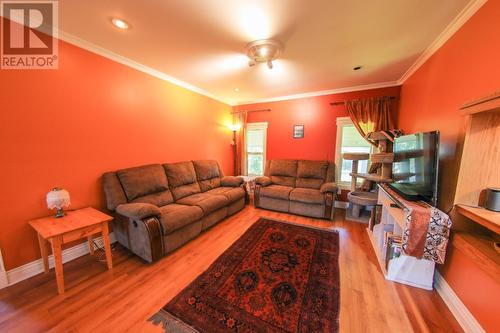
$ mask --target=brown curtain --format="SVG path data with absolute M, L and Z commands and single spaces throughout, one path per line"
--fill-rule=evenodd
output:
M 236 134 L 236 161 L 235 166 L 234 175 L 244 175 L 246 172 L 245 140 L 247 120 L 247 112 L 239 112 L 233 114 L 233 124 L 240 124 L 240 130 Z
M 367 133 L 378 131 L 389 130 L 394 128 L 394 126 L 391 115 L 391 101 L 390 97 L 376 97 L 378 98 L 361 99 L 357 100 L 347 101 L 345 103 L 346 108 L 353 123 L 361 135 L 365 138 Z M 376 145 L 374 142 L 368 141 L 372 144 Z

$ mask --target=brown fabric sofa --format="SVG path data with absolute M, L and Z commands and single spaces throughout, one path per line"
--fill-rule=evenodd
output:
M 103 184 L 108 209 L 114 214 L 114 234 L 119 242 L 140 257 L 149 262 L 155 261 L 194 238 L 202 231 L 244 208 L 246 195 L 242 178 L 229 176 L 224 177 L 217 162 L 209 160 L 147 165 L 104 173 Z
M 255 179 L 254 203 L 255 207 L 277 211 L 312 217 L 328 219 L 333 219 L 334 211 L 334 202 L 338 188 L 334 182 L 334 164 L 327 161 L 287 160 L 270 160 L 266 162 L 265 172 L 265 176 Z

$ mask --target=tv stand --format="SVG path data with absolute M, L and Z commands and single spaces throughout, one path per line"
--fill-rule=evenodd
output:
M 391 233 L 397 236 L 401 236 L 403 232 L 405 220 L 404 210 L 405 208 L 401 202 L 386 192 L 382 187 L 378 186 L 379 190 L 378 195 L 378 204 L 382 206 L 381 222 L 373 227 L 373 231 L 367 228 L 367 232 L 377 258 L 378 263 L 385 278 L 389 280 L 428 290 L 433 290 L 433 281 L 435 266 L 435 262 L 430 260 L 420 259 L 402 254 L 398 257 L 386 261 L 387 246 L 384 241 L 386 233 Z

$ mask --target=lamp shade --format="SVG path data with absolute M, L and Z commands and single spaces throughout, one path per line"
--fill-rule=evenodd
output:
M 70 203 L 70 196 L 68 191 L 57 187 L 51 190 L 51 191 L 47 193 L 46 199 L 47 201 L 47 205 L 49 209 L 61 209 L 65 207 L 69 207 Z

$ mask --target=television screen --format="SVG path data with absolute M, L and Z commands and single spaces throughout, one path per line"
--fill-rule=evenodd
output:
M 393 175 L 394 183 L 390 184 L 393 189 L 408 200 L 423 200 L 436 207 L 437 201 L 438 163 L 439 157 L 439 131 L 433 131 L 402 136 L 395 139 L 394 144 L 394 154 Z

